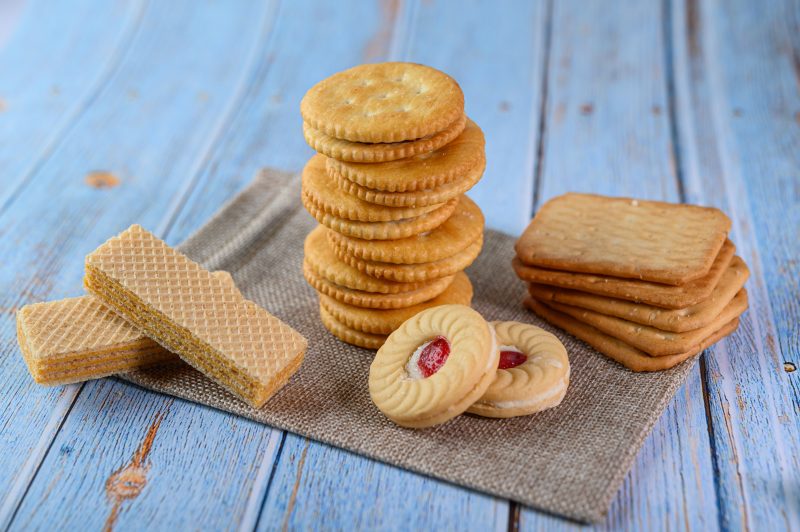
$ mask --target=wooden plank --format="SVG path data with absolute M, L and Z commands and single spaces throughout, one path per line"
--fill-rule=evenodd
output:
M 13 263 L 2 269 L 2 307 L 7 310 L 0 320 L 4 438 L 0 442 L 0 452 L 16 459 L 3 461 L 0 470 L 8 481 L 2 522 L 12 520 L 13 528 L 97 528 L 109 523 L 125 528 L 174 527 L 199 522 L 218 529 L 248 515 L 247 497 L 252 489 L 262 489 L 266 483 L 258 470 L 259 457 L 277 444 L 268 428 L 235 417 L 150 393 L 109 379 L 86 384 L 76 401 L 58 399 L 81 388 L 45 389 L 32 385 L 16 348 L 12 309 L 26 302 L 80 293 L 83 256 L 106 238 L 135 221 L 152 228 L 164 224 L 173 198 L 184 191 L 189 179 L 231 117 L 256 65 L 263 62 L 272 14 L 272 4 L 229 5 L 188 2 L 155 3 L 145 12 L 141 27 L 108 84 L 76 122 L 54 152 L 43 160 L 25 188 L 0 216 L 0 256 L 13 258 Z M 87 172 L 105 170 L 116 178 L 101 173 L 86 182 Z M 50 449 L 41 464 L 36 451 Z M 175 511 L 175 494 L 180 493 L 180 511 Z M 91 18 L 84 23 L 104 24 L 102 20 Z M 15 512 L 20 495 L 27 494 Z
M 613 3 L 576 1 L 555 1 L 552 24 L 542 171 L 538 185 L 538 203 L 570 190 L 680 201 L 670 126 L 669 59 L 664 21 L 659 3 L 631 1 Z M 717 525 L 715 494 L 700 375 L 697 370 L 692 373 L 648 438 L 601 528 L 618 529 L 711 529 Z M 525 509 L 520 512 L 520 529 L 571 528 L 575 525 Z
M 283 3 L 280 8 L 280 19 L 287 22 L 276 28 L 270 62 L 258 73 L 229 133 L 220 143 L 200 175 L 195 189 L 170 227 L 169 239 L 178 242 L 194 230 L 236 190 L 245 184 L 257 169 L 265 166 L 298 171 L 313 153 L 303 141 L 298 109 L 299 100 L 308 88 L 327 75 L 361 62 L 385 58 L 389 50 L 397 47 L 414 7 L 391 3 L 365 8 L 364 4 L 321 6 L 313 1 Z M 473 516 L 487 515 L 505 527 L 506 506 L 488 498 L 366 459 L 346 452 L 290 435 L 286 437 L 277 465 L 265 458 L 262 464 L 262 477 L 271 477 L 268 495 L 253 489 L 249 504 L 260 508 L 259 528 L 273 528 L 285 522 L 296 528 L 312 527 L 324 514 L 327 527 L 346 528 L 353 522 L 375 525 L 382 517 L 416 522 L 425 518 L 429 524 L 446 528 L 460 522 L 467 507 Z M 417 486 L 422 495 L 412 500 L 400 496 L 386 486 Z M 326 496 L 334 490 L 349 494 L 359 503 L 342 506 L 343 501 Z M 303 459 L 299 471 L 297 460 L 301 455 Z M 491 522 L 483 517 L 479 523 Z
M 747 286 L 751 305 L 737 334 L 705 358 L 704 377 L 706 387 L 720 510 L 720 525 L 728 529 L 800 529 L 800 508 L 797 491 L 797 472 L 800 467 L 800 372 L 786 373 L 784 362 L 799 364 L 800 270 L 800 198 L 796 192 L 800 167 L 800 85 L 800 14 L 795 1 L 757 2 L 677 1 L 674 8 L 676 55 L 676 83 L 681 145 L 685 147 L 682 165 L 688 199 L 716 204 L 730 215 L 733 221 L 732 239 L 753 273 Z
M 139 24 L 144 7 L 141 1 L 126 3 L 101 2 L 82 0 L 59 6 L 46 2 L 31 0 L 17 30 L 0 55 L 0 139 L 0 166 L 3 170 L 3 186 L 0 190 L 0 208 L 8 202 L 37 170 L 36 165 L 53 151 L 68 129 L 109 81 Z M 86 24 L 89 19 L 102 20 L 103 24 Z

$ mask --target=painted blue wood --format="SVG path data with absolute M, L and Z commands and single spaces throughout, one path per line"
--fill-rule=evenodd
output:
M 84 255 L 110 235 L 136 221 L 153 228 L 163 224 L 172 203 L 191 182 L 191 173 L 206 156 L 215 132 L 224 129 L 267 41 L 272 13 L 272 4 L 243 4 L 234 9 L 216 3 L 174 2 L 152 4 L 144 14 L 141 27 L 106 85 L 51 154 L 42 160 L 27 185 L 0 216 L 0 255 L 14 262 L 0 273 L 1 299 L 4 310 L 30 301 L 79 294 Z M 2 521 L 12 520 L 12 529 L 100 527 L 110 519 L 120 528 L 172 528 L 200 522 L 217 529 L 253 517 L 253 507 L 246 505 L 251 489 L 263 490 L 267 480 L 261 473 L 259 458 L 277 444 L 270 429 L 235 417 L 154 394 L 109 379 L 63 390 L 33 386 L 15 346 L 13 312 L 5 312 L 1 318 L 3 424 L 2 455 L 16 457 L 0 465 L 9 483 Z M 108 170 L 120 179 L 115 187 L 99 190 L 85 183 L 85 175 L 94 170 Z M 39 465 L 37 451 L 48 449 L 47 457 Z M 77 400 L 58 400 L 81 389 Z M 174 511 L 176 492 L 180 494 L 180 512 Z M 26 495 L 17 509 L 13 495 Z
M 30 0 L 16 30 L 0 54 L 0 122 L 0 167 L 3 173 L 0 191 L 1 208 L 37 170 L 37 165 L 55 149 L 65 133 L 108 82 L 138 27 L 144 7 L 143 2 L 96 2 L 92 0 L 79 0 L 57 10 L 50 2 Z M 86 23 L 91 19 L 102 20 L 104 24 Z
M 571 190 L 680 201 L 679 184 L 673 160 L 675 148 L 672 144 L 670 124 L 669 72 L 661 7 L 657 3 L 630 1 L 618 2 L 612 10 L 606 2 L 564 1 L 554 2 L 550 52 L 542 172 L 538 185 L 539 204 L 554 196 Z M 716 497 L 699 370 L 695 370 L 666 411 L 643 446 L 601 529 L 713 529 L 717 526 Z M 520 530 L 573 528 L 561 520 L 523 509 L 520 515 Z
M 302 138 L 299 101 L 307 89 L 322 78 L 360 62 L 385 58 L 391 49 L 398 47 L 414 7 L 386 4 L 365 9 L 362 3 L 327 5 L 305 1 L 281 4 L 272 47 L 263 55 L 268 59 L 259 69 L 228 133 L 218 144 L 197 180 L 197 185 L 170 227 L 167 240 L 178 242 L 199 226 L 236 190 L 245 184 L 259 168 L 266 166 L 288 170 L 299 170 L 312 153 Z M 272 477 L 268 494 L 253 491 L 250 504 L 261 506 L 259 528 L 274 528 L 285 522 L 293 528 L 310 528 L 324 515 L 328 527 L 347 529 L 352 521 L 367 526 L 388 526 L 395 522 L 425 522 L 436 528 L 454 528 L 468 515 L 482 525 L 506 524 L 507 505 L 481 495 L 388 466 L 336 449 L 288 435 L 275 465 L 265 459 L 261 468 Z M 419 495 L 412 500 L 387 487 L 414 486 Z M 335 489 L 359 502 L 357 506 L 343 505 L 341 497 L 330 495 Z
M 753 273 L 747 287 L 751 306 L 735 336 L 717 346 L 706 360 L 704 375 L 707 390 L 720 512 L 720 523 L 724 528 L 777 530 L 800 528 L 797 472 L 800 467 L 800 372 L 786 373 L 784 362 L 798 363 L 800 352 L 798 339 L 800 308 L 800 251 L 797 244 L 800 233 L 800 199 L 796 193 L 800 174 L 800 96 L 797 82 L 800 77 L 800 48 L 797 3 L 778 1 L 761 3 L 704 1 L 675 3 L 676 83 L 682 153 L 681 166 L 685 176 L 687 198 L 717 205 L 731 215 L 733 241 Z

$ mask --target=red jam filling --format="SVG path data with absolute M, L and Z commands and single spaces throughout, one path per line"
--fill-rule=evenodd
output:
M 520 365 L 527 360 L 527 356 L 525 354 L 515 351 L 508 350 L 504 350 L 500 352 L 498 368 L 501 369 L 509 369 Z
M 426 378 L 437 372 L 445 363 L 450 353 L 450 345 L 446 338 L 442 336 L 438 336 L 423 349 L 418 359 L 417 364 L 424 378 Z

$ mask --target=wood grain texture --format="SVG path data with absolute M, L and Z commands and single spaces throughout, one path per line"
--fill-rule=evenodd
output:
M 90 107 L 77 118 L 52 154 L 42 160 L 27 185 L 0 216 L 0 255 L 16 259 L 11 268 L 2 268 L 2 333 L 3 425 L 3 453 L 20 458 L 2 462 L 2 473 L 11 485 L 0 519 L 19 528 L 69 528 L 83 525 L 89 520 L 99 525 L 116 510 L 115 524 L 132 527 L 143 526 L 139 516 L 162 526 L 176 526 L 202 519 L 213 528 L 228 526 L 232 516 L 245 517 L 249 490 L 258 485 L 258 457 L 270 447 L 272 430 L 244 420 L 146 392 L 114 381 L 93 382 L 81 388 L 45 389 L 32 385 L 15 345 L 13 308 L 30 301 L 80 294 L 84 255 L 108 237 L 136 221 L 152 228 L 164 220 L 172 199 L 179 196 L 198 160 L 204 159 L 210 134 L 229 118 L 230 98 L 247 79 L 260 47 L 266 40 L 271 14 L 270 4 L 251 5 L 233 11 L 212 3 L 199 10 L 194 2 L 170 2 L 150 6 L 121 63 Z M 135 471 L 147 467 L 147 486 L 131 494 L 119 487 L 107 492 L 107 486 L 118 483 L 127 463 Z M 100 180 L 114 186 L 99 189 L 84 177 L 98 169 L 117 178 Z M 179 514 L 169 502 L 177 490 L 184 495 Z M 237 453 L 227 467 L 220 467 L 220 457 L 230 457 Z M 127 445 L 119 445 L 114 434 L 123 434 Z M 16 508 L 16 497 L 26 493 L 23 504 Z M 42 451 L 48 450 L 46 459 L 38 465 Z M 61 452 L 65 446 L 81 452 Z M 220 507 L 207 504 L 218 498 Z
M 797 472 L 800 467 L 800 381 L 798 372 L 786 373 L 783 362 L 797 362 L 800 306 L 798 239 L 800 235 L 800 197 L 797 193 L 800 173 L 800 60 L 800 14 L 796 1 L 757 3 L 705 1 L 677 1 L 673 10 L 679 143 L 682 148 L 681 170 L 685 178 L 687 199 L 714 204 L 727 212 L 733 220 L 733 239 L 752 272 L 748 287 L 751 308 L 742 321 L 740 332 L 719 346 L 705 360 L 704 372 L 719 503 L 720 526 L 729 529 L 797 529 L 800 525 L 800 511 Z
M 314 1 L 281 3 L 270 48 L 264 54 L 265 62 L 259 66 L 229 130 L 216 146 L 197 178 L 197 184 L 170 226 L 167 241 L 178 242 L 203 223 L 236 190 L 248 182 L 258 169 L 265 166 L 298 171 L 313 153 L 303 140 L 299 112 L 299 102 L 306 90 L 321 78 L 360 62 L 385 58 L 408 24 L 412 6 L 391 3 L 350 9 L 341 4 L 325 6 Z M 333 529 L 348 529 L 354 521 L 366 527 L 389 527 L 404 521 L 427 524 L 435 528 L 453 528 L 463 521 L 466 509 L 479 523 L 506 526 L 507 503 L 389 466 L 337 449 L 289 435 L 281 447 L 275 464 L 265 458 L 259 475 L 270 478 L 268 493 L 252 490 L 248 506 L 259 507 L 258 529 L 274 529 L 286 524 L 293 528 L 312 528 L 324 516 L 326 526 Z M 402 497 L 386 486 L 416 486 L 417 498 Z M 344 505 L 342 497 L 330 495 L 340 492 L 358 502 L 357 506 Z
M 674 152 L 670 129 L 667 43 L 661 6 L 653 2 L 620 1 L 611 12 L 604 2 L 564 1 L 554 3 L 548 79 L 542 170 L 538 184 L 539 204 L 556 195 L 572 190 L 673 201 L 680 201 L 678 177 L 672 163 Z M 717 523 L 711 452 L 707 435 L 700 371 L 694 370 L 647 439 L 601 529 L 714 528 Z M 520 530 L 571 528 L 569 523 L 524 509 L 520 513 Z
M 35 173 L 40 165 L 56 148 L 67 131 L 109 81 L 139 26 L 145 6 L 143 0 L 128 3 L 112 2 L 77 1 L 62 10 L 54 10 L 50 2 L 31 0 L 12 37 L 0 54 L 0 133 L 0 166 L 3 170 L 3 186 L 0 190 L 0 208 L 6 204 Z M 86 24 L 89 18 L 103 20 L 105 24 Z

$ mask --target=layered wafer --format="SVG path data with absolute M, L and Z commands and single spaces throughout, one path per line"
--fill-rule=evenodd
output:
M 299 333 L 253 302 L 246 299 L 233 287 L 218 278 L 138 225 L 133 225 L 121 234 L 110 239 L 86 257 L 86 272 L 84 283 L 88 291 L 148 336 L 254 407 L 261 407 L 291 376 L 301 364 L 307 343 Z
M 55 301 L 26 305 L 17 312 L 17 337 L 23 357 L 31 375 L 38 384 L 49 385 L 68 384 L 129 371 L 170 361 L 179 360 L 176 356 L 142 334 L 91 295 Z

